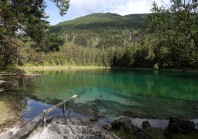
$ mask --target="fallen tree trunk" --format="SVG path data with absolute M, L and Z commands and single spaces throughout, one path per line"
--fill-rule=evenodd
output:
M 26 137 L 33 129 L 35 129 L 39 122 L 43 119 L 44 123 L 45 126 L 46 122 L 46 118 L 47 114 L 54 110 L 62 105 L 64 105 L 64 109 L 65 108 L 65 104 L 70 102 L 74 102 L 77 98 L 78 96 L 79 98 L 79 95 L 75 95 L 71 97 L 70 98 L 65 100 L 61 102 L 56 105 L 55 105 L 48 109 L 43 111 L 43 113 L 42 113 L 35 118 L 27 124 L 15 134 L 11 137 L 9 138 L 12 139 L 17 139 Z

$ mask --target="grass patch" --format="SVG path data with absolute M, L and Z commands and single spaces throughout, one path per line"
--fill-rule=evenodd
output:
M 53 71 L 68 70 L 90 70 L 105 69 L 110 69 L 109 67 L 105 67 L 89 66 L 23 66 L 18 68 L 22 69 L 20 70 L 29 71 Z

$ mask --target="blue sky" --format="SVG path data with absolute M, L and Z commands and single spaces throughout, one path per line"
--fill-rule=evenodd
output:
M 67 14 L 62 17 L 59 15 L 59 11 L 57 7 L 54 4 L 54 3 L 49 0 L 45 0 L 46 4 L 47 4 L 46 13 L 50 16 L 48 20 L 50 23 L 50 25 L 54 25 L 58 23 L 63 21 L 68 20 L 74 19 L 78 17 L 87 15 L 93 13 L 97 13 L 99 12 L 104 13 L 108 12 L 112 13 L 116 13 L 122 15 L 132 14 L 139 13 L 149 13 L 151 8 L 151 6 L 154 0 L 74 0 L 70 0 L 70 7 L 67 13 Z M 168 3 L 169 0 L 155 0 L 159 5 L 162 5 L 164 3 Z

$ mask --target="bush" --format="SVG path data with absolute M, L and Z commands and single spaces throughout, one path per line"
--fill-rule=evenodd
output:
M 153 65 L 153 70 L 158 70 L 159 68 L 158 63 L 157 63 Z

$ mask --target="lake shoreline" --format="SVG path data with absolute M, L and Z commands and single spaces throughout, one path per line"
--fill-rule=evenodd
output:
M 118 67 L 110 67 L 94 66 L 19 66 L 18 68 L 25 71 L 55 71 L 72 70 L 92 70 L 107 69 L 112 70 L 110 69 L 115 70 L 113 69 L 122 70 L 132 70 L 149 71 L 158 71 L 175 72 L 198 72 L 198 69 L 190 69 L 186 68 L 182 69 L 171 69 L 173 68 L 167 69 L 161 69 L 155 70 L 151 68 L 134 68 Z
M 0 76 L 14 76 L 31 77 L 38 76 L 40 75 L 33 73 L 36 71 L 66 71 L 83 70 L 118 70 L 123 70 L 146 71 L 151 71 L 174 72 L 198 72 L 198 69 L 189 69 L 191 68 L 177 69 L 171 68 L 165 69 L 161 69 L 155 70 L 151 68 L 140 68 L 136 67 L 132 68 L 120 67 L 112 67 L 94 66 L 71 66 L 68 65 L 64 66 L 19 66 L 14 68 L 3 70 L 0 71 Z
M 99 118 L 95 121 L 91 121 L 89 117 L 76 113 L 76 114 L 64 117 L 60 116 L 55 117 L 47 120 L 48 122 L 47 126 L 44 129 L 42 124 L 39 124 L 37 128 L 30 132 L 27 138 L 43 137 L 47 137 L 52 138 L 54 134 L 55 135 L 64 136 L 64 134 L 60 133 L 59 130 L 60 127 L 62 132 L 63 131 L 65 130 L 68 136 L 73 136 L 78 135 L 79 131 L 80 131 L 79 128 L 74 128 L 77 127 L 82 127 L 81 122 L 82 121 L 87 121 L 85 122 L 84 122 L 83 126 L 88 127 L 89 125 L 90 129 L 93 129 L 98 129 L 98 130 L 95 134 L 94 130 L 90 132 L 94 135 L 99 135 L 97 134 L 100 130 L 104 133 L 108 133 L 110 135 L 115 134 L 113 135 L 117 135 L 118 139 L 120 137 L 126 137 L 124 136 L 129 135 L 129 137 L 134 136 L 134 137 L 139 136 L 139 133 L 145 137 L 163 137 L 161 138 L 168 137 L 175 137 L 175 136 L 179 138 L 192 137 L 196 136 L 198 133 L 197 123 L 198 119 L 194 120 L 181 119 L 177 118 L 172 118 L 164 120 L 159 120 L 158 118 L 157 122 L 165 124 L 166 125 L 155 126 L 157 125 L 156 120 L 152 119 L 142 119 L 123 116 L 116 117 L 112 118 Z M 14 126 L 7 127 L 2 131 L 0 133 L 0 138 L 8 138 L 15 134 L 16 133 L 21 130 L 20 126 L 18 125 L 12 125 Z M 68 129 L 68 128 L 65 127 L 70 127 L 70 125 L 65 125 L 65 123 L 75 124 L 71 126 L 75 132 L 71 134 Z M 55 128 L 53 135 L 52 132 L 49 127 L 54 126 L 59 128 Z M 72 122 L 65 122 L 66 118 L 68 120 L 72 119 Z M 47 135 L 45 130 L 49 130 L 48 132 L 50 131 Z M 182 129 L 177 131 L 177 128 Z M 76 121 L 77 119 L 77 122 L 73 122 Z M 194 125 L 192 123 L 193 121 Z M 173 120 L 172 122 L 170 121 Z
M 23 66 L 21 67 L 17 67 L 21 69 L 21 70 L 28 71 L 57 71 L 72 70 L 91 70 L 106 69 L 112 69 L 109 67 L 105 67 L 89 66 Z

